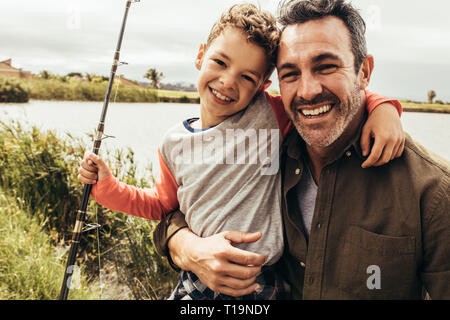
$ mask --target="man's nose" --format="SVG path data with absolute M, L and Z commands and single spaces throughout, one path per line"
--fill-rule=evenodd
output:
M 309 101 L 313 100 L 316 96 L 322 93 L 323 89 L 322 84 L 312 75 L 307 73 L 303 73 L 297 89 L 297 96 L 302 98 L 305 100 Z

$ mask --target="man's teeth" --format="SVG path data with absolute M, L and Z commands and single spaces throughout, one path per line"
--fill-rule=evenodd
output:
M 331 107 L 331 105 L 326 105 L 319 108 L 313 109 L 302 109 L 301 112 L 306 116 L 316 116 L 327 112 L 330 111 Z
M 223 101 L 228 102 L 232 101 L 233 100 L 223 95 L 217 91 L 213 89 L 211 89 L 214 95 L 219 99 Z

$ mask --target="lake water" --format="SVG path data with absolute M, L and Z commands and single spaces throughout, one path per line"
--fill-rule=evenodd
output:
M 105 127 L 105 133 L 116 137 L 116 139 L 105 139 L 100 150 L 127 147 L 132 147 L 139 167 L 145 167 L 149 161 L 154 162 L 154 169 L 158 168 L 157 149 L 166 131 L 177 122 L 199 115 L 199 105 L 191 104 L 151 103 L 110 103 L 108 110 Z M 103 104 L 102 102 L 58 102 L 33 100 L 25 104 L 0 104 L 0 120 L 18 119 L 31 125 L 35 125 L 42 129 L 53 129 L 63 137 L 65 132 L 77 136 L 86 138 L 88 150 L 92 150 L 92 144 L 86 137 L 86 133 L 93 133 L 97 126 Z M 450 160 L 450 114 L 415 113 L 405 112 L 402 116 L 403 127 L 413 138 L 431 150 Z

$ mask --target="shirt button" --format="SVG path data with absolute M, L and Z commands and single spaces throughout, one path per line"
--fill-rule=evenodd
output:
M 346 154 L 347 157 L 350 157 L 352 153 L 350 152 L 352 151 L 347 151 Z
M 295 174 L 298 175 L 300 174 L 300 170 L 298 167 L 295 171 Z
M 321 224 L 319 222 L 317 225 L 318 230 L 319 229 L 321 228 Z
M 301 267 L 305 268 L 305 263 L 301 261 L 300 262 Z

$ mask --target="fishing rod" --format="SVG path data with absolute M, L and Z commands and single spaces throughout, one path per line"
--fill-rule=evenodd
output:
M 76 222 L 74 228 L 68 257 L 64 277 L 59 296 L 59 300 L 67 300 L 68 295 L 75 266 L 75 262 L 81 234 L 83 231 L 83 226 L 86 219 L 86 211 L 92 187 L 92 184 L 87 184 L 85 185 L 79 210 L 77 212 Z M 115 53 L 107 90 L 99 123 L 97 129 L 96 139 L 94 142 L 93 153 L 98 154 L 104 134 L 104 125 L 109 102 L 112 89 L 117 68 L 119 64 L 120 51 L 126 23 L 129 9 L 132 3 L 136 2 L 140 2 L 140 0 L 127 0 L 126 7 L 119 36 Z

